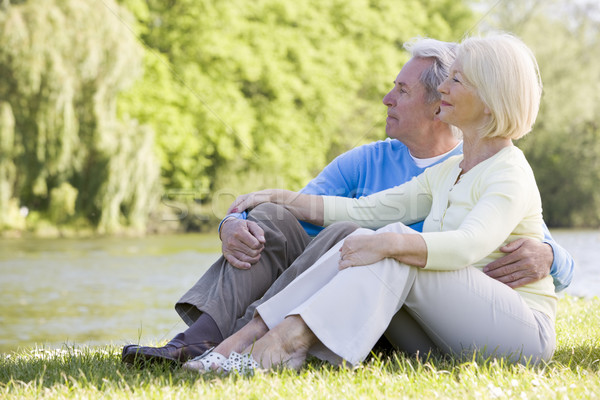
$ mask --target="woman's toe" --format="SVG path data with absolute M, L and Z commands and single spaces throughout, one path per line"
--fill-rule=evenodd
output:
M 225 356 L 215 352 L 211 352 L 195 359 L 186 362 L 183 366 L 184 369 L 196 371 L 200 373 L 203 373 L 211 371 L 215 371 L 221 369 L 228 360 Z

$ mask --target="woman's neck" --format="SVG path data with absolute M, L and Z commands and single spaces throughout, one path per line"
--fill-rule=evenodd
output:
M 504 148 L 512 145 L 512 140 L 507 138 L 480 138 L 477 132 L 472 135 L 465 133 L 463 140 L 463 159 L 460 165 L 463 173 L 467 172 L 478 164 L 493 156 Z

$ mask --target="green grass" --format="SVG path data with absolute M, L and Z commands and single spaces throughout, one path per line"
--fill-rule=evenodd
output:
M 600 399 L 600 299 L 586 300 L 565 296 L 559 302 L 559 316 L 557 322 L 558 347 L 552 362 L 532 367 L 505 364 L 502 360 L 481 360 L 461 361 L 451 358 L 431 357 L 420 359 L 393 353 L 383 356 L 374 356 L 355 369 L 338 368 L 312 360 L 301 372 L 283 371 L 271 374 L 258 374 L 253 377 L 207 375 L 202 377 L 192 372 L 160 366 L 153 366 L 143 370 L 128 368 L 120 363 L 120 348 L 112 346 L 95 348 L 66 346 L 58 350 L 36 348 L 2 355 L 0 361 L 0 399 L 79 399 L 102 398 L 145 399 L 227 399 L 248 398 L 253 399 L 276 398 L 331 399 L 354 398 L 407 398 L 490 399 L 505 398 L 528 399 Z

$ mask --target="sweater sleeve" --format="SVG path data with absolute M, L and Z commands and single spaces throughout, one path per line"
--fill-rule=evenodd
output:
M 428 258 L 425 268 L 439 270 L 449 270 L 462 268 L 481 260 L 490 254 L 508 239 L 518 225 L 522 224 L 521 230 L 523 234 L 541 238 L 541 204 L 537 205 L 536 198 L 537 188 L 532 176 L 525 170 L 521 168 L 510 168 L 488 174 L 481 179 L 482 187 L 471 187 L 471 194 L 478 199 L 473 207 L 466 215 L 456 230 L 422 233 L 427 246 Z M 525 232 L 531 228 L 531 232 Z
M 331 196 L 324 196 L 324 225 L 327 226 L 338 221 L 352 221 L 365 228 L 376 229 L 395 222 L 401 222 L 408 224 L 423 220 L 427 215 L 431 207 L 431 193 L 422 174 L 403 184 L 368 196 L 364 196 L 357 199 Z
M 337 157 L 330 163 L 313 179 L 299 192 L 309 194 L 348 197 L 357 186 L 358 175 L 358 171 L 357 167 L 362 161 L 364 150 L 363 146 L 349 151 Z
M 330 196 L 341 196 L 345 197 L 350 196 L 357 186 L 358 174 L 359 174 L 357 166 L 361 160 L 364 148 L 360 147 L 349 151 L 337 157 L 322 170 L 319 175 L 310 181 L 300 192 L 306 194 L 310 194 Z M 299 221 L 307 233 L 313 237 L 317 235 L 323 228 L 323 227 L 303 221 Z
M 552 247 L 554 257 L 550 272 L 550 274 L 553 278 L 556 292 L 566 289 L 571 283 L 573 276 L 575 262 L 569 252 L 559 245 L 552 237 L 545 223 L 543 224 L 544 232 L 544 242 L 548 244 Z

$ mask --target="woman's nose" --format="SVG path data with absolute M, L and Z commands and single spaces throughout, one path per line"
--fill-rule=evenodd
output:
M 446 79 L 437 87 L 437 91 L 441 93 L 446 93 L 446 84 L 448 79 Z

